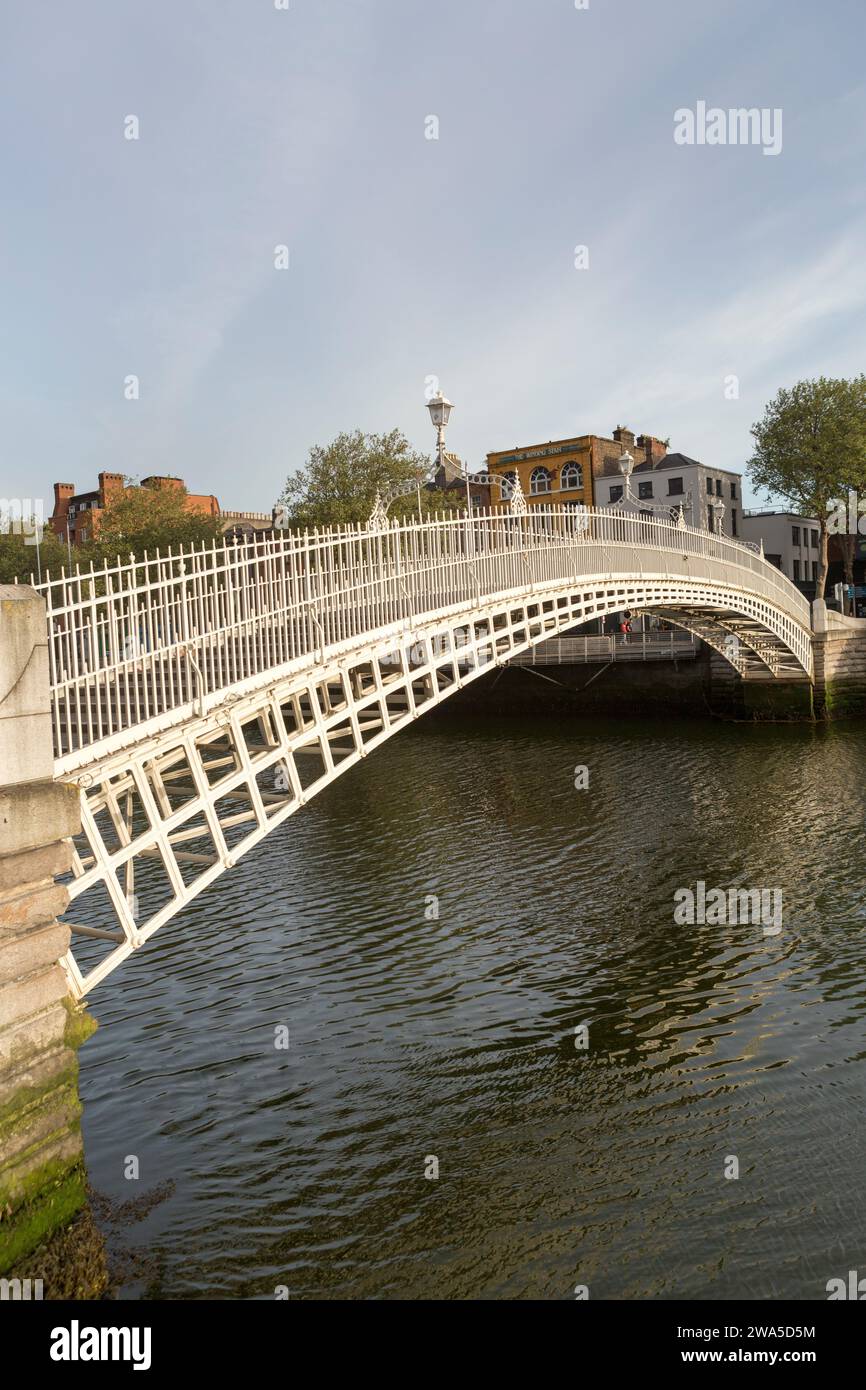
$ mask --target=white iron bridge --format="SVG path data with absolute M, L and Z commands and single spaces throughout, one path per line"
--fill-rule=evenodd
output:
M 82 997 L 209 885 L 323 788 L 408 724 L 487 671 L 577 625 L 623 610 L 656 614 L 708 643 L 728 659 L 743 679 L 812 679 L 810 606 L 791 582 L 751 547 L 670 521 L 609 510 L 532 507 L 522 515 L 502 511 L 296 533 L 195 549 L 48 579 L 38 587 L 46 601 L 56 778 L 80 786 L 82 831 L 74 840 L 69 913 L 74 945 L 63 961 L 74 997 Z

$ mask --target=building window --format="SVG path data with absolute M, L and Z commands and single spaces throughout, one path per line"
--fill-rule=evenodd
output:
M 640 499 L 649 499 L 653 498 L 653 485 L 651 481 L 641 481 L 638 485 L 638 494 Z
M 715 486 L 716 496 L 720 498 L 722 495 L 723 488 L 721 479 L 716 479 Z
M 795 581 L 799 581 L 801 576 L 800 575 L 800 562 L 797 558 L 793 562 L 793 577 Z
M 551 479 L 548 470 L 542 467 L 537 467 L 532 472 L 530 478 L 530 494 L 535 495 L 551 492 Z
M 730 482 L 730 496 L 732 500 L 737 500 L 737 486 L 735 482 Z
M 731 512 L 731 533 L 734 538 L 738 535 L 738 526 L 737 509 L 732 507 Z
M 583 485 L 582 472 L 580 465 L 574 462 L 569 462 L 563 467 L 561 478 L 561 489 L 565 490 L 582 489 Z
M 706 484 L 707 496 L 713 496 L 713 481 L 709 476 L 706 480 Z
M 794 545 L 799 546 L 800 544 L 800 526 L 792 526 L 792 541 Z
M 812 581 L 815 582 L 817 581 L 817 562 L 812 560 L 811 565 L 811 573 Z
M 811 548 L 817 550 L 819 547 L 819 532 L 816 530 L 811 530 Z
M 683 495 L 684 491 L 683 482 L 683 478 L 670 478 L 668 481 L 668 496 L 678 496 Z
M 707 528 L 709 532 L 714 532 L 715 528 L 715 517 L 714 508 L 708 505 L 707 510 Z
M 621 501 L 623 496 L 623 488 L 622 484 L 617 486 L 612 486 L 610 490 L 610 503 Z

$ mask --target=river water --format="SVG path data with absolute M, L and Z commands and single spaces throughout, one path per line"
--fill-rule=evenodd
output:
M 292 1298 L 573 1298 L 579 1284 L 595 1299 L 826 1298 L 826 1280 L 866 1269 L 863 1112 L 866 1105 L 866 900 L 863 889 L 866 727 L 748 726 L 699 721 L 438 717 L 401 734 L 300 811 L 95 991 L 89 1002 L 102 1027 L 80 1052 L 86 1157 L 93 1187 L 120 1208 L 104 1223 L 123 1298 L 272 1297 L 283 1286 Z M 783 932 L 766 936 L 760 924 L 675 925 L 674 893 L 698 883 L 782 889 Z M 575 767 L 588 768 L 588 789 L 575 789 Z M 133 1154 L 140 1164 L 137 1182 L 123 1176 Z

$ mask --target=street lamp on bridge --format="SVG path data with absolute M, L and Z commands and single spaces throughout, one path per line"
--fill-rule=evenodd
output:
M 634 459 L 626 450 L 621 456 L 618 462 L 619 469 L 624 479 L 624 484 L 623 501 L 635 501 L 631 492 L 631 478 L 634 467 Z
M 445 469 L 447 477 L 447 461 L 448 457 L 445 448 L 445 432 L 453 406 L 440 390 L 428 400 L 427 405 L 432 423 L 437 432 L 437 466 Z M 466 490 L 467 514 L 471 516 L 472 512 L 469 472 L 467 467 L 460 467 L 465 477 Z
M 440 390 L 426 403 L 432 423 L 437 432 L 437 461 L 440 466 L 444 466 L 445 452 L 445 432 L 453 406 Z

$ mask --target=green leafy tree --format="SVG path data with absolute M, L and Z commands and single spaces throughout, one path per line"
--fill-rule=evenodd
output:
M 369 518 L 377 492 L 385 502 L 397 492 L 388 508 L 389 517 L 408 517 L 418 512 L 418 484 L 420 491 L 422 512 L 426 514 L 461 505 L 455 495 L 425 489 L 431 478 L 430 459 L 412 449 L 400 431 L 396 429 L 384 434 L 366 434 L 359 430 L 341 433 L 328 446 L 313 446 L 304 465 L 289 476 L 279 502 L 285 509 L 289 524 L 294 527 L 321 527 L 362 522 Z
M 39 581 L 40 572 L 43 579 L 49 571 L 52 577 L 59 575 L 62 567 L 68 567 L 67 545 L 46 528 L 42 530 L 38 547 L 34 542 L 41 529 L 32 518 L 18 525 L 0 524 L 0 583 L 13 583 L 17 579 L 18 583 L 28 584 Z
M 188 510 L 186 506 L 187 489 L 143 486 L 127 486 L 111 496 L 100 518 L 98 534 L 93 549 L 101 558 L 111 560 L 117 555 L 124 559 L 130 552 L 140 557 L 146 550 L 150 555 L 158 549 L 164 554 L 169 548 L 210 543 L 222 535 L 221 519 Z
M 828 539 L 831 517 L 839 512 L 839 501 L 849 490 L 866 491 L 866 375 L 850 380 L 821 378 L 801 381 L 789 388 L 782 388 L 766 408 L 763 418 L 751 428 L 756 447 L 747 467 L 755 485 L 787 501 L 799 514 L 817 517 L 820 530 L 820 559 L 815 596 L 823 598 L 828 566 Z

